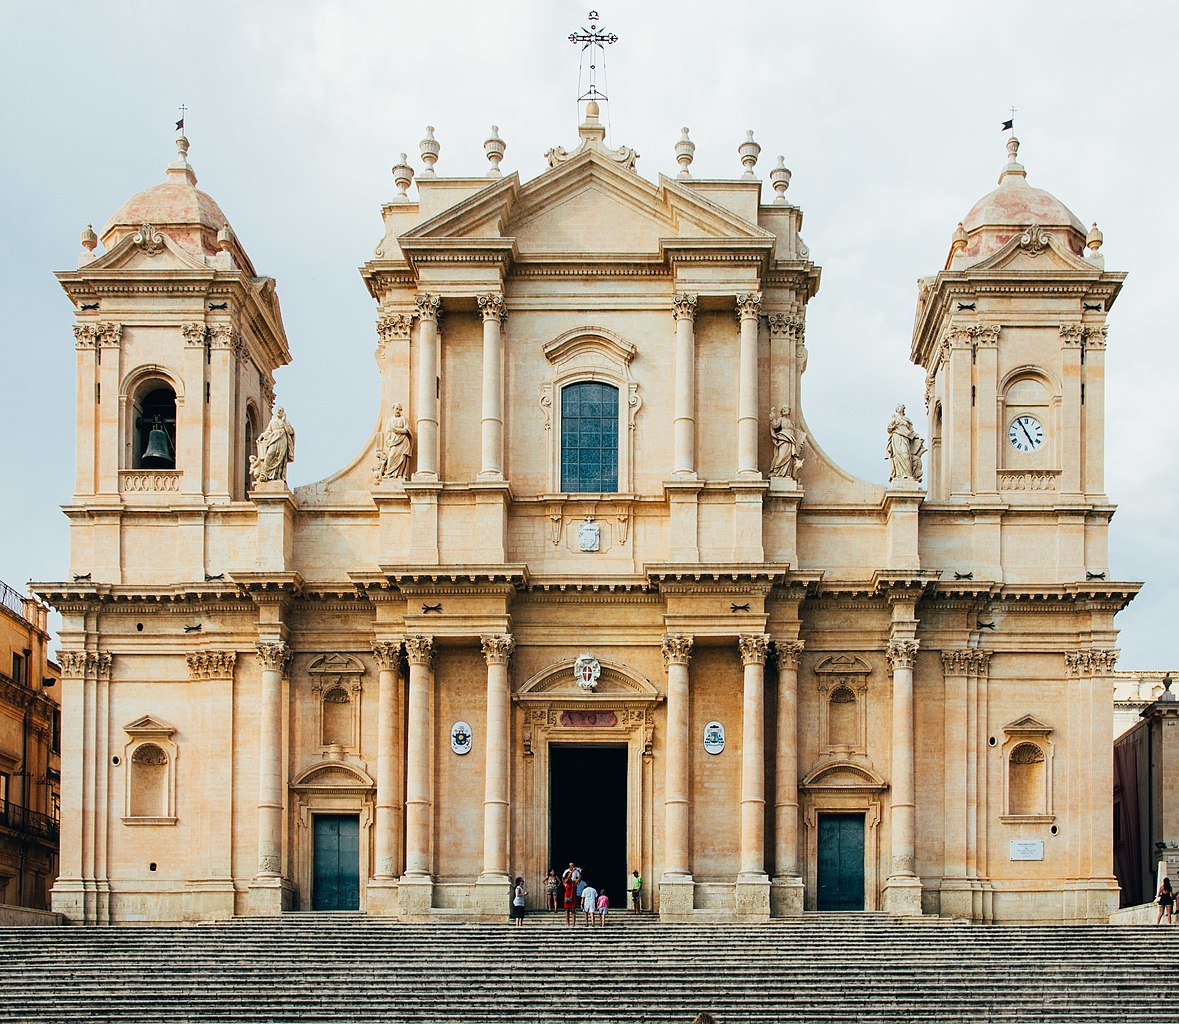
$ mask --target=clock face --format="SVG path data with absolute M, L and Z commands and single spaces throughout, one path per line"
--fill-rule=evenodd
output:
M 1008 439 L 1010 443 L 1017 451 L 1024 452 L 1036 451 L 1043 444 L 1045 434 L 1043 425 L 1034 417 L 1030 415 L 1020 415 L 1011 424 L 1008 431 Z

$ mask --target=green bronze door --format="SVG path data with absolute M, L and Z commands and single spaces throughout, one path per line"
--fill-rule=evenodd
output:
M 864 911 L 864 845 L 865 815 L 861 813 L 833 813 L 818 815 L 818 888 L 817 909 L 821 911 Z
M 359 909 L 359 815 L 314 815 L 313 883 L 312 909 L 324 911 L 354 911 Z

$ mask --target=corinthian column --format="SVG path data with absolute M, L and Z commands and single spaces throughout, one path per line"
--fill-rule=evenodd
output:
M 892 639 L 888 644 L 887 657 L 893 672 L 892 701 L 891 788 L 891 852 L 890 873 L 884 886 L 884 909 L 891 914 L 916 915 L 921 914 L 921 884 L 915 873 L 915 802 L 913 668 L 919 644 L 916 639 Z
M 666 771 L 664 791 L 665 801 L 664 838 L 664 872 L 660 885 L 660 913 L 665 917 L 690 914 L 693 906 L 694 885 L 690 870 L 689 844 L 689 663 L 693 641 L 692 636 L 668 634 L 662 638 L 662 652 L 667 671 L 667 733 L 665 747 Z
M 803 888 L 799 866 L 798 833 L 798 769 L 797 688 L 798 660 L 805 644 L 799 640 L 776 642 L 778 676 L 777 715 L 776 719 L 777 753 L 775 764 L 775 817 L 774 900 L 775 912 L 784 916 L 793 916 L 803 913 Z
M 290 657 L 290 648 L 283 641 L 263 641 L 256 644 L 262 668 L 261 681 L 259 760 L 258 878 L 281 878 L 282 828 L 284 802 L 281 747 L 282 725 L 281 685 L 283 670 Z
M 515 645 L 511 635 L 482 636 L 482 648 L 487 665 L 487 703 L 486 712 L 483 868 L 480 878 L 479 902 L 481 912 L 489 916 L 504 917 L 509 893 L 508 858 L 509 832 L 509 777 L 510 723 L 509 664 Z
M 738 475 L 758 476 L 758 360 L 757 345 L 762 293 L 755 292 L 736 295 L 737 312 L 740 328 L 739 361 L 738 422 Z
M 742 759 L 740 872 L 737 879 L 736 908 L 739 915 L 768 918 L 770 884 L 764 869 L 765 810 L 764 717 L 764 669 L 770 638 L 764 634 L 748 634 L 739 636 L 739 647 L 744 668 L 744 688 L 742 734 Z
M 418 369 L 416 393 L 416 424 L 418 445 L 417 468 L 414 479 L 433 480 L 438 479 L 438 374 L 437 347 L 439 319 L 441 314 L 441 300 L 437 295 L 419 294 L 416 298 L 416 315 L 420 321 L 418 341 Z
M 396 877 L 398 845 L 400 833 L 401 802 L 396 783 L 396 762 L 398 746 L 397 729 L 397 674 L 401 645 L 399 641 L 377 641 L 372 645 L 379 675 L 378 704 L 378 737 L 377 752 L 375 833 L 374 838 L 376 870 L 375 877 L 379 879 L 392 879 Z
M 676 325 L 673 474 L 695 477 L 696 469 L 695 406 L 696 398 L 694 321 L 698 296 L 688 293 L 678 293 L 673 296 L 674 313 Z
M 401 880 L 399 899 L 401 913 L 411 915 L 427 915 L 432 905 L 431 849 L 432 789 L 431 755 L 432 743 L 432 668 L 434 652 L 433 637 L 409 636 L 404 639 L 409 668 L 408 721 L 407 725 L 406 838 L 405 872 Z
M 503 366 L 502 325 L 508 316 L 502 295 L 486 294 L 476 296 L 482 315 L 483 333 L 481 447 L 482 455 L 479 479 L 502 480 L 504 476 L 503 417 Z

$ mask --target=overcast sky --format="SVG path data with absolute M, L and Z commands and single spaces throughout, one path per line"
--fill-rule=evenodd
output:
M 803 403 L 810 427 L 825 450 L 851 472 L 883 483 L 882 432 L 896 401 L 923 418 L 923 373 L 907 362 L 918 278 L 942 267 L 956 222 L 994 184 L 1005 157 L 1000 124 L 1013 104 L 1030 184 L 1055 192 L 1085 223 L 1100 222 L 1107 267 L 1131 275 L 1109 319 L 1106 488 L 1119 509 L 1111 528 L 1111 578 L 1146 581 L 1146 588 L 1121 616 L 1121 668 L 1179 668 L 1174 637 L 1179 558 L 1176 530 L 1179 346 L 1171 302 L 1179 279 L 1174 232 L 1179 97 L 1173 47 L 1179 16 L 1172 4 L 1067 2 L 716 3 L 601 2 L 602 22 L 621 37 L 608 53 L 609 141 L 636 147 L 642 175 L 673 174 L 679 128 L 690 125 L 699 177 L 737 177 L 737 147 L 750 127 L 764 148 L 758 170 L 764 178 L 780 152 L 794 173 L 788 197 L 805 211 L 804 236 L 822 273 L 822 290 L 809 307 Z M 576 144 L 577 51 L 565 37 L 587 22 L 585 2 L 352 2 L 50 3 L 0 0 L 0 309 L 0 334 L 6 415 L 0 469 L 5 497 L 0 534 L 0 578 L 22 590 L 25 579 L 60 579 L 67 572 L 67 523 L 58 508 L 73 491 L 74 312 L 51 272 L 76 267 L 80 231 L 92 221 L 97 231 L 129 195 L 160 180 L 175 152 L 172 125 L 183 102 L 199 186 L 218 200 L 261 274 L 276 277 L 294 362 L 277 374 L 277 393 L 299 433 L 291 485 L 319 480 L 353 459 L 377 417 L 374 308 L 357 271 L 381 236 L 379 206 L 395 192 L 389 169 L 403 150 L 420 170 L 417 144 L 427 123 L 436 126 L 442 176 L 484 173 L 483 141 L 494 122 L 508 145 L 503 167 L 527 180 L 542 172 L 548 147 Z

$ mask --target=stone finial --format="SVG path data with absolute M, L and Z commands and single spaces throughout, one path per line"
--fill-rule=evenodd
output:
M 606 127 L 600 123 L 600 107 L 596 100 L 591 99 L 586 105 L 584 122 L 579 126 L 579 137 L 586 142 L 603 142 L 606 135 Z
M 408 201 L 407 189 L 414 179 L 414 172 L 412 168 L 407 162 L 407 154 L 403 152 L 399 155 L 399 161 L 392 169 L 395 185 L 399 191 L 393 201 L 403 203 Z
M 694 157 L 695 145 L 689 137 L 689 127 L 681 127 L 681 137 L 674 146 L 677 161 L 680 167 L 677 177 L 681 179 L 691 179 L 691 174 L 689 169 Z
M 88 224 L 86 229 L 81 234 L 81 243 L 83 247 L 87 252 L 92 254 L 96 248 L 98 243 L 98 239 L 96 233 L 94 232 L 92 224 Z
M 235 239 L 234 234 L 228 223 L 225 223 L 218 233 L 217 238 L 218 249 L 222 252 L 228 252 Z
M 952 240 L 951 251 L 956 252 L 960 250 L 965 249 L 968 243 L 968 237 L 961 220 L 957 225 Z
M 1001 172 L 998 181 L 1001 186 L 1008 175 L 1026 178 L 1026 169 L 1018 162 L 1019 140 L 1013 134 L 1007 139 L 1006 146 L 1008 154 L 1008 161 Z
M 1086 238 L 1086 247 L 1095 253 L 1099 250 L 1103 243 L 1103 235 L 1095 221 Z
M 169 164 L 166 169 L 166 178 L 171 179 L 178 179 L 186 182 L 191 185 L 195 185 L 197 181 L 195 173 L 187 159 L 189 148 L 189 140 L 182 134 L 176 138 L 177 156 L 176 160 Z
M 755 180 L 756 176 L 753 169 L 756 164 L 762 147 L 754 141 L 754 130 L 747 130 L 745 141 L 737 148 L 744 170 L 742 179 Z
M 434 136 L 434 126 L 426 126 L 426 136 L 420 141 L 419 146 L 421 158 L 425 166 L 420 175 L 423 179 L 436 177 L 434 166 L 437 161 L 440 149 L 440 145 Z
M 785 167 L 784 156 L 778 155 L 776 166 L 772 169 L 769 176 L 773 188 L 777 194 L 774 200 L 775 204 L 786 204 L 785 194 L 788 188 L 792 176 L 790 170 Z
M 506 149 L 506 143 L 500 138 L 498 126 L 492 125 L 491 134 L 483 143 L 486 156 L 491 163 L 491 167 L 487 174 L 488 177 L 501 177 L 500 163 Z

